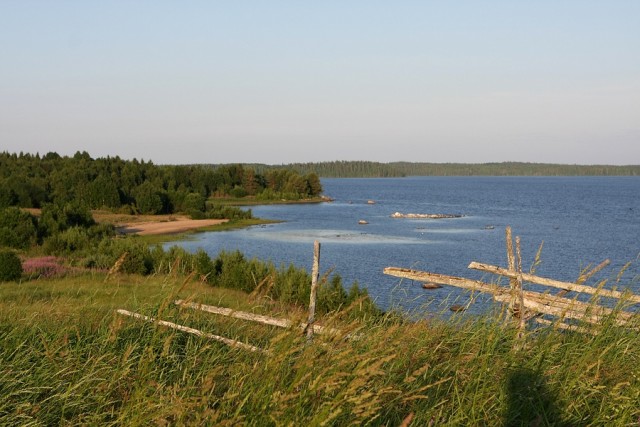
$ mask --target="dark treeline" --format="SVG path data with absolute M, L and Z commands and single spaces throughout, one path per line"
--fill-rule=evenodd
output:
M 368 177 L 438 176 L 640 176 L 640 165 L 615 166 L 609 165 L 572 165 L 514 162 L 472 164 L 458 163 L 426 163 L 398 162 L 384 163 L 365 161 L 333 161 L 314 163 L 295 163 L 284 165 L 274 166 L 255 164 L 250 166 L 262 173 L 274 168 L 290 168 L 302 174 L 314 172 L 321 177 L 333 178 Z
M 340 177 L 344 178 L 365 177 L 398 177 L 407 176 L 402 171 L 390 164 L 367 161 L 332 161 L 330 162 L 308 163 L 294 163 L 277 166 L 271 166 L 262 164 L 254 164 L 250 165 L 262 174 L 273 168 L 285 168 L 294 170 L 302 174 L 316 173 L 320 177 Z
M 215 168 L 198 165 L 180 166 L 158 165 L 142 160 L 124 160 L 118 157 L 93 158 L 86 152 L 78 152 L 72 157 L 49 153 L 43 156 L 2 152 L 0 156 L 0 207 L 15 206 L 30 208 L 38 208 L 48 203 L 63 204 L 70 202 L 81 203 L 91 208 L 105 208 L 136 213 L 156 214 L 163 213 L 203 211 L 207 199 L 211 197 L 240 197 L 251 196 L 261 199 L 281 199 L 294 200 L 319 196 L 322 190 L 318 176 L 312 173 L 303 176 L 292 170 L 273 168 L 263 174 L 256 172 L 253 168 L 240 165 L 227 165 Z
M 406 176 L 640 176 L 640 165 L 613 166 L 609 165 L 575 165 L 511 162 L 474 164 L 452 163 L 424 163 L 396 162 L 388 164 Z

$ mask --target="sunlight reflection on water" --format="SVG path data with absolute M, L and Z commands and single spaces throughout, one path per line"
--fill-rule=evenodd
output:
M 439 242 L 418 238 L 375 234 L 362 232 L 354 234 L 353 230 L 297 229 L 299 230 L 291 230 L 275 232 L 263 232 L 248 233 L 249 236 L 256 239 L 284 242 L 307 243 L 316 240 L 320 240 L 326 243 L 347 244 L 376 244 L 380 243 L 391 244 L 433 244 Z

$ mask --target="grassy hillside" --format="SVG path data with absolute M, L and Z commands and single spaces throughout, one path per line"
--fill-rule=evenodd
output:
M 338 336 L 317 336 L 310 345 L 298 329 L 285 330 L 178 308 L 170 302 L 178 298 L 301 320 L 305 313 L 295 306 L 233 290 L 216 288 L 180 275 L 113 275 L 107 278 L 106 273 L 81 273 L 63 278 L 0 284 L 0 424 L 5 425 L 313 425 L 397 425 L 412 418 L 411 425 L 635 425 L 640 415 L 640 334 L 603 324 L 597 336 L 557 332 L 552 329 L 529 332 L 522 341 L 494 315 L 480 318 L 455 317 L 449 322 L 425 321 L 414 323 L 392 316 L 347 320 L 357 304 L 324 316 L 319 321 L 342 330 Z M 212 341 L 117 315 L 114 309 L 125 308 L 266 348 L 271 354 L 246 352 Z

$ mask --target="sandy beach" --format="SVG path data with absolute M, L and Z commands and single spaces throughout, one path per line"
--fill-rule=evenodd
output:
M 138 222 L 119 224 L 118 231 L 123 234 L 154 235 L 171 234 L 175 234 L 220 224 L 227 222 L 227 219 L 206 219 L 202 220 L 184 219 L 175 219 L 177 220 L 158 222 Z

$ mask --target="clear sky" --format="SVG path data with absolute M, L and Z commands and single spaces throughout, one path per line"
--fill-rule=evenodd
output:
M 453 162 L 515 161 L 590 164 L 640 164 L 640 0 L 462 1 L 306 1 L 62 1 L 0 0 L 0 151 L 69 154 L 85 150 L 95 157 L 107 155 L 152 160 L 156 163 L 209 163 L 254 162 L 275 164 L 302 161 L 347 160 Z

